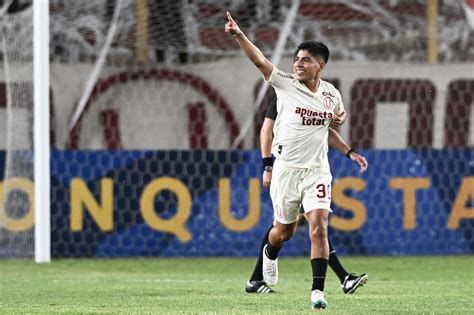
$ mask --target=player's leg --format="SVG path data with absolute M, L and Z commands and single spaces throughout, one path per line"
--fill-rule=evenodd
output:
M 284 242 L 288 240 L 294 235 L 298 217 L 299 209 L 301 204 L 299 191 L 296 188 L 295 184 L 301 176 L 301 171 L 282 167 L 276 159 L 272 173 L 272 184 L 270 187 L 270 191 L 274 212 L 274 227 L 270 230 L 267 243 L 262 250 L 262 271 L 264 281 L 269 285 L 276 285 L 278 281 L 278 255 Z
M 278 256 L 284 242 L 290 239 L 294 234 L 296 222 L 288 224 L 283 224 L 279 222 L 275 222 L 274 227 L 270 231 L 268 236 L 268 240 L 267 244 L 263 247 L 262 254 L 263 258 L 262 263 L 262 272 L 264 281 L 269 285 L 276 285 L 278 281 Z
M 262 240 L 256 265 L 250 279 L 247 281 L 246 288 L 246 293 L 260 293 L 264 294 L 271 293 L 275 292 L 267 285 L 263 279 L 262 267 L 263 265 L 263 249 L 268 242 L 268 236 L 270 231 L 273 227 L 273 223 L 272 225 L 267 231 Z
M 329 259 L 328 264 L 331 268 L 336 274 L 340 281 L 342 290 L 346 294 L 351 294 L 355 292 L 358 288 L 362 286 L 366 283 L 368 279 L 368 275 L 364 273 L 360 275 L 356 275 L 353 273 L 348 273 L 340 261 L 337 255 L 336 251 L 333 247 L 329 238 L 328 237 L 329 251 Z
M 328 264 L 331 268 L 336 274 L 339 279 L 341 284 L 342 284 L 344 280 L 349 274 L 345 269 L 339 259 L 336 253 L 336 251 L 333 247 L 331 242 L 329 238 L 328 237 L 329 253 L 329 257 Z
M 266 271 L 265 279 L 269 279 L 273 286 L 278 280 L 278 254 L 283 244 L 275 247 L 269 243 L 269 235 L 274 226 L 272 225 L 267 232 L 262 240 L 258 258 L 252 275 L 246 285 L 246 292 L 251 293 L 273 293 L 274 291 L 270 288 L 268 286 L 264 279 L 264 270 Z M 265 260 L 265 269 L 264 266 L 264 258 Z M 293 227 L 293 231 L 295 231 L 295 227 Z M 291 237 L 290 235 L 285 237 Z
M 336 251 L 332 245 L 330 238 L 328 236 L 329 252 L 329 258 L 328 263 L 329 267 L 333 270 L 339 279 L 342 289 L 345 294 L 351 294 L 355 292 L 358 288 L 363 286 L 368 280 L 368 276 L 365 272 L 357 276 L 355 273 L 351 273 L 347 272 L 339 258 Z M 303 220 L 306 222 L 306 213 Z M 300 226 L 300 220 L 298 224 Z
M 358 275 L 351 273 L 347 272 L 342 264 L 339 259 L 335 249 L 333 247 L 329 237 L 328 236 L 329 252 L 329 257 L 328 264 L 330 268 L 334 271 L 339 279 L 342 289 L 345 294 L 351 294 L 355 292 L 358 288 L 363 286 L 368 280 L 368 275 L 365 273 Z M 304 214 L 304 220 L 308 221 L 307 220 L 306 214 Z
M 311 264 L 313 277 L 311 301 L 313 309 L 323 309 L 327 306 L 327 302 L 324 296 L 324 288 L 329 256 L 329 247 L 327 233 L 329 210 L 325 209 L 317 209 L 307 213 L 308 221 L 310 228 L 311 252 Z

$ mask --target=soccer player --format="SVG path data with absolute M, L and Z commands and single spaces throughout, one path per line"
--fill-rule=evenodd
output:
M 312 308 L 316 310 L 324 309 L 328 304 L 323 293 L 329 256 L 329 248 L 327 235 L 332 176 L 330 172 L 328 157 L 328 133 L 329 125 L 336 115 L 343 113 L 344 109 L 340 94 L 331 84 L 319 79 L 329 57 L 329 50 L 324 44 L 317 42 L 302 42 L 297 48 L 294 55 L 293 74 L 285 73 L 277 69 L 245 35 L 227 11 L 228 20 L 224 30 L 233 37 L 250 60 L 260 71 L 267 82 L 274 87 L 277 94 L 277 105 L 278 115 L 275 122 L 272 152 L 276 157 L 272 172 L 272 183 L 270 193 L 274 209 L 275 224 L 269 232 L 268 241 L 264 248 L 263 263 L 264 279 L 269 285 L 277 283 L 276 272 L 265 273 L 275 267 L 282 244 L 293 236 L 301 204 L 306 214 L 310 230 L 311 250 L 311 265 L 313 277 L 311 293 Z
M 357 288 L 365 284 L 368 278 L 367 274 L 356 275 L 352 273 L 348 273 L 340 262 L 336 253 L 329 239 L 328 238 L 329 248 L 329 259 L 328 263 L 338 277 L 340 281 L 342 289 L 345 294 L 351 294 L 355 292 Z M 271 147 L 273 135 L 273 126 L 277 115 L 276 102 L 277 104 L 276 94 L 274 94 L 266 112 L 265 119 L 260 132 L 260 140 L 262 156 L 264 159 L 269 158 L 273 161 L 271 154 Z M 273 289 L 269 287 L 263 279 L 262 267 L 263 261 L 263 247 L 268 243 L 268 233 L 274 225 L 272 225 L 263 239 L 257 263 L 250 279 L 246 285 L 246 292 L 251 293 L 274 293 Z M 366 158 L 352 150 L 343 140 L 335 129 L 329 128 L 329 145 L 344 154 L 349 153 L 349 158 L 359 165 L 361 174 L 367 169 L 368 164 Z M 272 165 L 267 165 L 264 169 L 262 177 L 262 182 L 265 187 L 269 188 L 271 183 Z M 339 127 L 343 122 L 345 117 L 343 117 L 330 125 L 335 128 Z M 277 268 L 274 268 L 275 272 L 277 272 Z

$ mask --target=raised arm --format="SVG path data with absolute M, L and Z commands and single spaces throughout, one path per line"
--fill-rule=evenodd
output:
M 360 173 L 367 171 L 368 163 L 365 157 L 351 149 L 336 130 L 332 128 L 329 128 L 329 138 L 328 142 L 329 146 L 335 149 L 346 156 L 359 165 L 360 169 Z
M 226 12 L 228 20 L 225 26 L 225 32 L 232 35 L 242 49 L 246 54 L 252 63 L 254 63 L 261 72 L 265 79 L 268 80 L 270 76 L 273 69 L 273 65 L 263 54 L 258 47 L 253 44 L 240 29 L 237 24 L 233 19 L 230 13 Z

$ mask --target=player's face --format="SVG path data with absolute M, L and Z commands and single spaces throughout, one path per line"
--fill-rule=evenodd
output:
M 293 68 L 294 73 L 297 79 L 301 81 L 310 81 L 316 79 L 324 67 L 325 65 L 324 61 L 320 57 L 312 55 L 309 51 L 305 50 L 299 50 L 297 54 L 294 59 Z

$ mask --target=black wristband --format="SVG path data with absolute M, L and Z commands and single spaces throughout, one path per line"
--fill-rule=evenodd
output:
M 346 154 L 346 156 L 349 160 L 350 158 L 350 154 L 354 152 L 355 154 L 356 152 L 352 147 Z
M 264 168 L 268 166 L 273 166 L 274 160 L 273 162 L 273 157 L 264 157 L 263 159 L 262 157 L 263 166 Z

